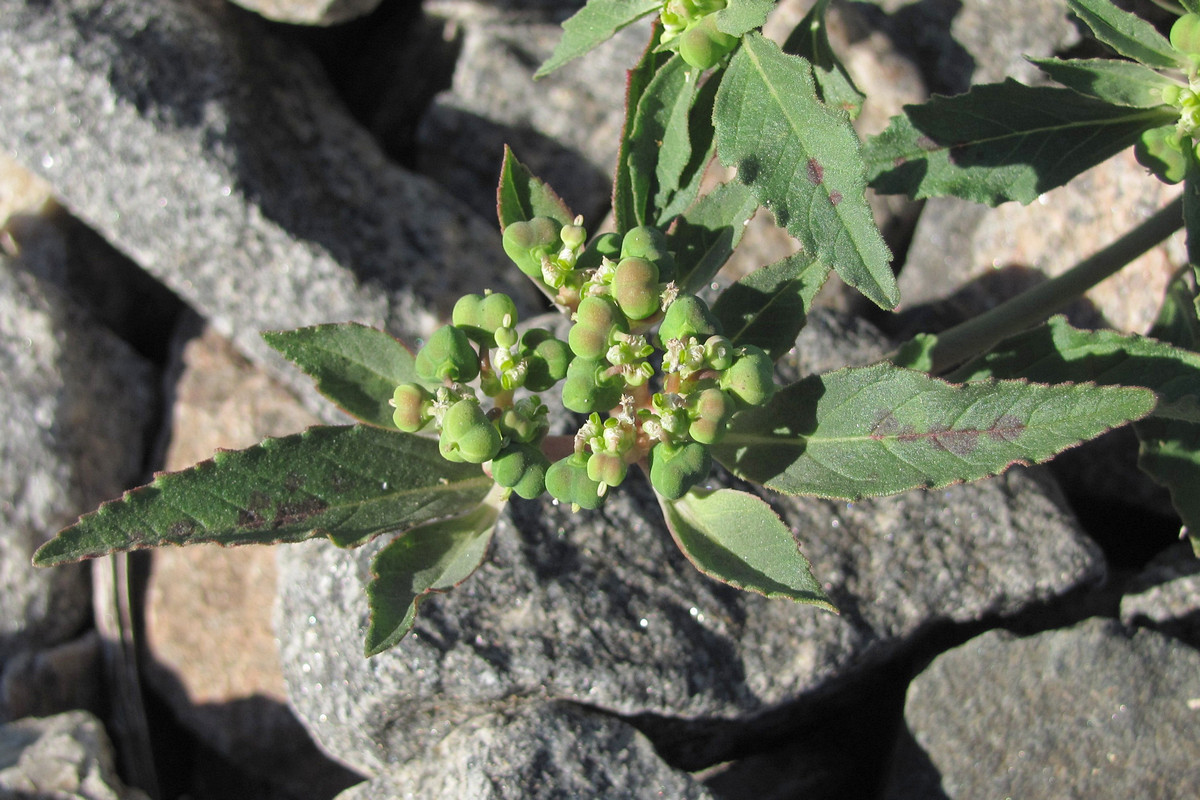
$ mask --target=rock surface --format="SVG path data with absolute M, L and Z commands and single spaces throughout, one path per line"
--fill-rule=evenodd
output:
M 1200 652 L 1152 631 L 1131 632 L 1112 622 L 1094 618 L 1069 629 L 1051 631 L 1024 639 L 993 631 L 939 657 L 911 684 L 905 714 L 909 728 L 927 757 L 924 791 L 913 793 L 910 788 L 921 784 L 909 775 L 899 778 L 890 799 L 927 798 L 1029 797 L 1171 800 L 1200 794 L 1200 773 L 1196 771 L 1195 720 L 1200 702 Z M 901 773 L 923 760 L 918 755 L 899 767 Z M 940 795 L 928 793 L 940 776 Z
M 111 745 L 101 723 L 89 713 L 77 711 L 44 718 L 30 718 L 0 726 L 0 795 L 15 798 L 53 798 L 57 800 L 149 800 L 147 795 L 135 788 L 126 787 L 116 774 Z

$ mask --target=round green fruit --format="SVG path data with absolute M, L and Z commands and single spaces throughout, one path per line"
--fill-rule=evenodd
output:
M 526 499 L 533 499 L 541 495 L 545 489 L 546 474 L 550 465 L 549 461 L 539 448 L 530 444 L 518 442 L 507 445 L 492 461 L 492 473 L 495 480 L 500 486 L 513 489 L 518 495 Z
M 671 340 L 682 339 L 692 336 L 704 339 L 718 333 L 718 324 L 706 303 L 695 295 L 681 295 L 667 308 L 659 331 L 660 339 L 664 345 Z
M 522 347 L 526 354 L 527 371 L 525 385 L 530 391 L 537 392 L 549 390 L 565 377 L 569 366 L 574 356 L 568 344 L 558 339 L 543 329 L 531 329 L 522 337 Z
M 536 217 L 530 220 L 510 223 L 504 230 L 502 237 L 502 244 L 506 253 L 524 274 L 538 281 L 542 279 L 541 256 L 549 256 L 554 254 L 560 244 L 561 223 L 547 217 Z
M 621 401 L 622 383 L 618 379 L 606 377 L 605 373 L 610 365 L 602 359 L 586 359 L 577 357 L 569 364 L 562 390 L 562 400 L 565 408 L 578 413 L 590 413 L 596 411 L 606 411 L 616 406 Z
M 699 69 L 709 69 L 717 64 L 738 45 L 738 38 L 722 32 L 717 29 L 715 16 L 709 15 L 688 27 L 679 37 L 679 53 L 686 63 Z
M 580 452 L 552 464 L 546 471 L 545 482 L 546 489 L 556 500 L 586 509 L 598 508 L 603 499 L 600 493 L 600 483 L 589 478 L 587 472 L 587 456 Z
M 394 392 L 392 403 L 394 407 L 393 422 L 399 430 L 408 433 L 414 433 L 420 430 L 430 421 L 429 408 L 430 394 L 419 385 L 411 383 L 399 385 Z
M 773 395 L 776 387 L 773 376 L 774 366 L 769 356 L 760 348 L 747 344 L 730 368 L 723 373 L 719 381 L 720 387 L 730 393 L 739 401 L 747 405 L 757 406 L 767 402 Z
M 603 296 L 590 296 L 582 299 L 576 313 L 576 322 L 568 334 L 568 342 L 572 351 L 579 357 L 589 359 L 598 359 L 604 356 L 612 342 L 612 333 L 616 331 L 628 332 L 629 326 L 625 316 L 613 300 Z
M 712 466 L 711 455 L 706 446 L 695 442 L 690 442 L 679 445 L 664 442 L 660 442 L 651 449 L 649 456 L 650 477 L 651 483 L 658 494 L 668 500 L 676 500 L 682 497 L 695 485 L 707 478 Z
M 1134 145 L 1135 158 L 1138 162 L 1168 184 L 1176 184 L 1183 180 L 1186 175 L 1189 164 L 1189 154 L 1184 150 L 1178 130 L 1175 126 L 1169 125 L 1145 131 Z
M 661 299 L 658 267 L 652 262 L 640 257 L 627 257 L 620 261 L 615 271 L 612 283 L 612 292 L 621 311 L 631 320 L 641 320 L 651 316 L 659 310 Z
M 1187 13 L 1177 19 L 1172 26 L 1169 36 L 1171 44 L 1177 51 L 1190 56 L 1200 56 L 1200 15 L 1192 13 Z
M 415 357 L 414 368 L 420 378 L 427 381 L 436 382 L 447 380 L 462 382 L 471 381 L 479 375 L 479 363 L 478 356 L 467 335 L 463 330 L 453 325 L 445 325 L 434 332 Z
M 470 398 L 465 398 L 453 404 L 443 415 L 439 449 L 447 460 L 481 464 L 491 460 L 497 455 L 501 446 L 501 436 L 495 425 L 490 421 L 478 402 Z

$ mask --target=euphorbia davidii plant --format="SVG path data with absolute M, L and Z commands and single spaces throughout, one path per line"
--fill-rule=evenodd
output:
M 917 108 L 864 151 L 849 122 L 863 100 L 823 33 L 828 0 L 819 0 L 782 47 L 758 33 L 774 0 L 592 0 L 564 25 L 566 35 L 539 74 L 549 72 L 645 17 L 652 17 L 649 45 L 631 71 L 613 193 L 614 231 L 596 234 L 508 151 L 501 167 L 497 206 L 505 253 L 570 322 L 569 330 L 522 325 L 513 300 L 486 287 L 457 301 L 450 320 L 414 354 L 386 333 L 350 322 L 265 334 L 267 341 L 314 378 L 319 389 L 359 421 L 348 427 L 317 427 L 165 475 L 80 519 L 37 552 L 36 563 L 47 565 L 134 548 L 201 542 L 229 544 L 292 542 L 321 536 L 349 548 L 386 533 L 394 536 L 373 561 L 367 655 L 392 647 L 412 628 L 420 600 L 464 581 L 484 559 L 504 500 L 547 496 L 586 514 L 640 470 L 658 495 L 667 527 L 683 552 L 702 572 L 739 588 L 832 609 L 789 530 L 759 495 L 710 485 L 712 464 L 780 493 L 852 499 L 984 478 L 1017 463 L 1035 463 L 1132 419 L 1148 430 L 1195 423 L 1195 355 L 1148 338 L 1074 331 L 1060 322 L 993 349 L 1014 327 L 1011 314 L 994 322 L 986 347 L 960 349 L 951 364 L 933 364 L 956 334 L 918 339 L 888 362 L 833 371 L 777 387 L 772 364 L 793 346 L 814 297 L 832 271 L 884 309 L 899 301 L 890 258 L 863 195 L 870 174 L 877 186 L 928 194 L 930 183 L 897 184 L 925 176 L 949 186 L 994 185 L 1008 166 L 983 138 L 943 145 L 920 128 Z M 708 302 L 702 297 L 761 206 L 802 244 L 801 252 L 753 272 Z M 1129 111 L 1125 145 L 1178 117 L 1188 101 L 1159 101 Z M 1025 166 L 1035 186 L 1069 177 L 1064 159 Z M 714 155 L 738 176 L 702 196 L 701 181 Z M 550 405 L 572 413 L 572 434 L 551 436 Z M 954 383 L 931 373 L 969 361 Z M 1190 328 L 1195 329 L 1195 307 L 1176 304 Z M 973 172 L 953 152 L 965 146 L 972 154 Z M 1105 7 L 1095 0 L 1073 3 L 1077 10 Z

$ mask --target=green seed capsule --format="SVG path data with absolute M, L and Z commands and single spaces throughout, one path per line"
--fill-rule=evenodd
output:
M 468 294 L 459 298 L 452 311 L 452 324 L 459 327 L 471 327 L 476 328 L 480 327 L 481 311 L 481 306 L 484 300 L 484 296 L 477 294 Z
M 689 436 L 694 440 L 703 444 L 715 444 L 724 436 L 727 424 L 736 409 L 734 403 L 725 391 L 715 388 L 706 388 L 695 394 L 691 399 L 689 410 L 693 418 L 688 430 Z
M 1145 131 L 1134 145 L 1135 158 L 1138 162 L 1168 184 L 1176 184 L 1183 180 L 1187 172 L 1189 160 L 1188 153 L 1184 152 L 1177 129 L 1173 124 Z
M 661 299 L 659 284 L 659 270 L 653 262 L 639 257 L 629 257 L 621 260 L 616 268 L 612 283 L 613 295 L 622 312 L 631 320 L 641 320 L 651 316 L 659 310 Z
M 616 331 L 628 332 L 629 328 L 627 318 L 610 298 L 602 296 L 589 296 L 582 299 L 577 309 L 576 323 L 571 329 L 568 336 L 568 342 L 572 351 L 579 357 L 590 359 L 601 358 L 607 351 L 612 342 L 612 333 Z
M 394 423 L 399 430 L 408 433 L 414 433 L 422 429 L 431 419 L 429 412 L 431 396 L 424 388 L 416 384 L 409 383 L 400 385 L 395 389 L 392 402 L 395 409 L 393 416 Z
M 774 367 L 770 357 L 758 347 L 749 345 L 742 348 L 742 352 L 731 367 L 723 373 L 719 381 L 719 386 L 729 392 L 740 402 L 749 405 L 761 405 L 769 400 L 773 395 L 776 387 L 773 378 Z
M 659 330 L 659 337 L 663 344 L 674 339 L 685 339 L 691 335 L 703 339 L 718 333 L 718 324 L 705 302 L 694 295 L 681 295 L 668 307 Z
M 546 490 L 557 500 L 587 509 L 597 509 L 603 500 L 599 492 L 600 484 L 587 476 L 587 455 L 580 453 L 576 453 L 553 464 L 547 470 L 545 480 Z
M 533 392 L 539 392 L 549 390 L 565 377 L 570 363 L 574 356 L 568 345 L 543 329 L 531 329 L 522 338 L 522 349 L 526 353 L 527 367 L 525 386 Z
M 509 224 L 504 230 L 502 240 L 504 250 L 523 273 L 536 280 L 542 280 L 541 257 L 552 255 L 559 248 L 561 224 L 551 218 L 543 217 L 536 217 L 528 221 L 520 221 Z
M 669 500 L 679 499 L 698 483 L 706 479 L 711 469 L 712 459 L 707 447 L 694 441 L 679 445 L 664 442 L 660 442 L 653 447 L 649 455 L 650 475 L 651 484 L 659 495 Z
M 622 391 L 622 384 L 619 379 L 607 377 L 605 373 L 610 365 L 605 361 L 598 359 L 586 359 L 578 357 L 571 361 L 566 374 L 562 392 L 562 402 L 567 409 L 580 413 L 609 410 L 620 402 Z
M 1191 56 L 1200 56 L 1200 15 L 1192 13 L 1187 13 L 1177 19 L 1170 30 L 1169 38 L 1172 46 L 1181 53 Z
M 517 310 L 514 302 L 508 294 L 498 293 L 492 293 L 483 298 L 480 307 L 479 326 L 492 333 L 503 327 L 513 327 L 517 321 Z
M 454 325 L 445 325 L 434 332 L 415 358 L 414 367 L 419 377 L 426 381 L 439 382 L 446 380 L 465 382 L 471 381 L 479 375 L 479 357 L 465 332 Z
M 587 475 L 590 480 L 610 486 L 617 486 L 621 484 L 626 476 L 628 467 L 621 457 L 610 453 L 592 453 L 587 462 Z
M 576 269 L 596 269 L 600 267 L 604 258 L 614 261 L 618 261 L 620 257 L 622 239 L 620 235 L 612 232 L 598 235 L 578 257 L 576 263 Z
M 478 402 L 470 398 L 465 398 L 453 404 L 443 415 L 439 449 L 448 460 L 481 464 L 493 459 L 500 450 L 501 436 L 495 425 L 490 421 Z
M 492 476 L 500 486 L 511 488 L 520 496 L 526 499 L 533 499 L 541 495 L 545 489 L 546 473 L 550 465 L 549 461 L 538 447 L 517 441 L 505 447 L 492 461 Z
M 688 27 L 679 37 L 679 52 L 684 61 L 690 65 L 699 69 L 708 69 L 714 66 L 738 45 L 738 38 L 719 31 L 716 26 L 716 17 L 709 15 Z
M 675 279 L 675 263 L 673 257 L 667 248 L 668 244 L 665 234 L 656 228 L 649 226 L 642 226 L 629 230 L 622 239 L 621 258 L 641 258 L 652 262 L 659 270 L 659 282 L 666 283 Z

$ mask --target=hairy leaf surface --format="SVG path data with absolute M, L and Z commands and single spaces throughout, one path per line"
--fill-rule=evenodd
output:
M 1165 108 L 1136 109 L 1104 102 L 1069 89 L 1025 86 L 1008 78 L 1004 83 L 974 86 L 968 93 L 951 97 L 936 96 L 925 104 L 905 106 L 905 115 L 894 118 L 887 130 L 869 140 L 866 151 L 871 187 L 885 193 L 905 193 L 917 199 L 949 195 L 992 205 L 1012 200 L 1027 203 L 1133 144 L 1144 130 L 1170 123 L 1177 115 Z
M 1148 22 L 1133 14 L 1120 9 L 1109 0 L 1068 0 L 1069 7 L 1092 31 L 1096 38 L 1108 45 L 1122 55 L 1153 67 L 1166 68 L 1181 66 L 1181 56 L 1161 34 Z
M 544 77 L 568 62 L 579 57 L 610 38 L 624 28 L 641 18 L 661 9 L 663 0 L 589 0 L 586 5 L 563 23 L 563 35 L 550 58 L 535 72 L 534 79 Z
M 1163 75 L 1138 63 L 1109 59 L 1088 59 L 1072 60 L 1031 58 L 1030 60 L 1052 79 L 1078 92 L 1117 105 L 1147 108 L 1163 105 L 1162 89 L 1176 83 Z
M 900 296 L 889 264 L 890 254 L 876 226 L 864 195 L 865 183 L 859 141 L 845 113 L 832 110 L 819 101 L 808 61 L 782 53 L 778 46 L 756 33 L 748 34 L 729 67 L 718 93 L 714 115 L 718 153 L 724 165 L 737 167 L 738 177 L 774 215 L 779 224 L 800 241 L 808 254 L 835 267 L 841 277 L 883 308 L 891 308 Z
M 837 612 L 812 574 L 810 564 L 800 551 L 791 531 L 765 502 L 754 495 L 730 489 L 695 490 L 676 501 L 660 500 L 669 529 L 681 550 L 702 573 L 736 588 L 774 597 L 784 597 Z
M 396 429 L 392 420 L 393 409 L 389 404 L 397 385 L 419 381 L 414 370 L 414 356 L 404 345 L 386 332 L 356 323 L 318 325 L 292 330 L 262 332 L 264 340 L 315 380 L 317 389 L 326 397 L 361 422 L 391 430 Z
M 675 255 L 677 270 L 676 282 L 684 293 L 694 293 L 710 281 L 730 257 L 745 232 L 745 226 L 758 207 L 758 202 L 744 184 L 737 181 L 721 185 L 705 196 L 679 218 L 674 229 L 669 235 L 669 248 Z
M 365 641 L 365 656 L 370 657 L 393 647 L 413 628 L 419 604 L 431 594 L 446 592 L 465 581 L 480 565 L 485 558 L 500 508 L 490 503 L 484 503 L 461 516 L 424 524 L 396 538 L 376 555 L 371 565 L 372 579 L 366 588 L 371 617 Z
M 637 105 L 629 141 L 628 162 L 636 221 L 639 225 L 654 224 L 657 220 L 655 209 L 664 207 L 672 194 L 678 190 L 692 155 L 689 121 L 690 112 L 698 90 L 698 72 L 676 55 L 661 67 L 647 85 Z
M 813 376 L 778 391 L 767 405 L 738 413 L 725 438 L 713 451 L 715 457 L 735 474 L 783 493 L 854 499 L 865 496 L 892 494 L 919 487 L 935 488 L 998 474 L 1016 463 L 1040 463 L 1067 448 L 1149 413 L 1156 403 L 1153 393 L 1145 389 L 1072 385 L 1043 385 L 1014 381 L 988 381 L 957 385 L 886 363 Z
M 246 450 L 218 452 L 213 458 L 179 472 L 159 474 L 151 484 L 126 492 L 121 499 L 108 502 L 64 530 L 35 553 L 34 564 L 46 566 L 122 551 L 174 544 L 212 543 L 231 545 L 295 542 L 324 535 L 341 546 L 355 546 L 380 533 L 405 529 L 458 512 L 481 501 L 493 484 L 476 464 L 452 464 L 441 457 L 435 440 L 365 426 L 313 428 L 298 435 L 268 439 Z
M 543 181 L 532 174 L 516 157 L 506 144 L 497 191 L 497 209 L 501 231 L 513 222 L 526 221 L 538 216 L 552 218 L 564 225 L 573 223 L 574 215 L 562 199 Z
M 811 63 L 820 98 L 827 106 L 843 109 L 854 120 L 861 111 L 864 96 L 832 49 L 828 36 L 828 30 L 825 17 L 831 0 L 818 0 L 782 46 L 783 52 L 803 57 Z
M 830 266 L 799 253 L 756 270 L 724 290 L 713 305 L 712 311 L 735 346 L 754 345 L 764 349 L 773 360 L 777 360 L 795 345 L 796 338 L 804 326 L 808 309 L 817 293 L 824 284 L 831 270 Z
M 716 13 L 716 28 L 722 32 L 733 36 L 740 37 L 749 32 L 762 27 L 777 0 L 729 0 L 727 6 Z
M 653 36 L 637 64 L 627 73 L 624 117 L 613 186 L 613 215 L 617 232 L 622 234 L 642 223 L 646 216 L 645 206 L 639 206 L 638 198 L 645 198 L 649 191 L 644 187 L 634 188 L 635 177 L 631 165 L 631 151 L 640 144 L 633 137 L 633 129 L 637 120 L 637 110 L 648 87 L 660 69 L 672 59 L 672 53 L 657 51 Z

